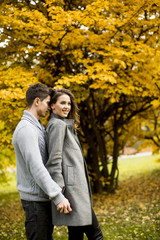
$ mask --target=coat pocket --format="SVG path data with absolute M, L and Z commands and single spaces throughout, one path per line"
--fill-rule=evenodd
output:
M 69 185 L 73 185 L 74 183 L 74 168 L 71 166 L 67 166 L 67 175 L 66 184 Z

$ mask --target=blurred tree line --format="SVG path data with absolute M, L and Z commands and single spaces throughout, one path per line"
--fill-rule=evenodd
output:
M 160 0 L 143 0 L 139 1 L 129 0 L 114 0 L 110 1 L 104 0 L 55 0 L 5 0 L 1 2 L 0 29 L 1 46 L 0 51 L 0 104 L 1 108 L 0 113 L 1 148 L 12 148 L 11 142 L 13 131 L 20 118 L 25 107 L 25 92 L 30 84 L 40 82 L 52 87 L 65 87 L 74 92 L 79 106 L 81 123 L 79 134 L 87 162 L 94 192 L 114 192 L 118 185 L 118 159 L 119 153 L 127 143 L 131 143 L 145 138 L 150 141 L 159 143 L 159 121 L 160 52 L 159 46 L 160 26 Z M 2 171 L 10 163 L 3 164 L 1 159 L 0 167 Z

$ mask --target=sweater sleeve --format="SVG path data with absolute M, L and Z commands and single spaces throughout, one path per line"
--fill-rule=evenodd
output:
M 53 200 L 56 205 L 63 200 L 64 196 L 61 192 L 62 190 L 59 186 L 51 177 L 49 173 L 43 163 L 38 143 L 38 134 L 35 134 L 35 130 L 28 126 L 27 126 L 20 129 L 19 130 L 17 134 L 17 141 L 19 149 L 22 155 L 26 165 L 27 169 L 30 173 L 34 179 L 35 181 L 39 186 L 49 197 L 49 198 Z
M 46 164 L 46 167 L 49 172 L 51 176 L 59 185 L 62 189 L 63 189 L 65 185 L 62 172 L 62 157 L 63 147 L 66 130 L 66 125 L 64 122 L 60 121 L 56 122 L 57 123 L 51 121 L 48 125 L 46 130 L 47 134 L 47 138 L 48 148 L 49 158 Z

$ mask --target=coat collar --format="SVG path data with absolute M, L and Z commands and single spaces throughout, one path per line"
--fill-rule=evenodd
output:
M 74 128 L 74 120 L 72 119 L 63 118 L 60 116 L 54 113 L 51 113 L 50 118 L 51 119 L 55 119 L 53 118 L 60 119 L 65 122 L 68 126 L 73 126 Z

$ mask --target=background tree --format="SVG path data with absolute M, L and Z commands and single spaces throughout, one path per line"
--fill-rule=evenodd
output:
M 150 109 L 145 113 L 141 114 L 140 119 L 141 123 L 139 126 L 139 134 L 138 138 L 142 143 L 140 147 L 142 148 L 147 146 L 147 145 L 152 147 L 152 152 L 156 154 L 157 153 L 159 153 L 160 143 L 160 122 L 159 124 L 160 118 L 159 103 L 157 103 L 158 108 L 154 107 L 156 108 L 153 107 Z M 146 117 L 147 115 L 147 119 Z
M 27 72 L 26 69 L 20 67 L 14 68 L 9 68 L 5 66 L 0 68 L 0 96 L 0 131 L 1 135 L 0 154 L 1 159 L 0 164 L 0 168 L 1 172 L 0 179 L 4 177 L 6 168 L 10 165 L 15 164 L 14 157 L 12 142 L 12 137 L 14 129 L 20 118 L 22 113 L 26 106 L 25 97 L 25 93 L 27 89 L 29 84 L 36 82 L 38 80 L 34 77 L 32 72 Z
M 48 0 L 44 1 L 5 1 L 1 5 L 2 12 L 1 19 L 1 41 L 5 43 L 0 52 L 1 63 L 5 68 L 6 77 L 11 83 L 12 81 L 7 71 L 17 71 L 17 67 L 21 67 L 26 75 L 31 74 L 37 80 L 50 86 L 60 86 L 69 87 L 75 94 L 79 104 L 81 120 L 81 141 L 84 147 L 92 179 L 94 192 L 108 191 L 113 192 L 117 186 L 118 176 L 118 168 L 117 163 L 119 152 L 121 148 L 120 140 L 122 137 L 129 122 L 134 119 L 136 115 L 147 110 L 151 107 L 153 102 L 158 96 L 158 91 L 155 85 L 159 80 L 159 47 L 160 5 L 159 1 L 145 0 L 135 2 L 134 0 L 121 1 L 115 0 L 111 1 L 81 1 L 61 1 Z M 8 122 L 3 115 L 1 119 L 4 123 L 3 130 L 7 129 Z M 108 166 L 108 156 L 112 156 L 112 167 L 110 172 Z M 18 117 L 12 122 L 12 127 L 17 123 Z M 5 99 L 0 103 L 5 105 Z M 14 100 L 11 95 L 10 103 Z M 4 67 L 1 70 L 4 75 Z M 18 83 L 20 78 L 17 77 Z

